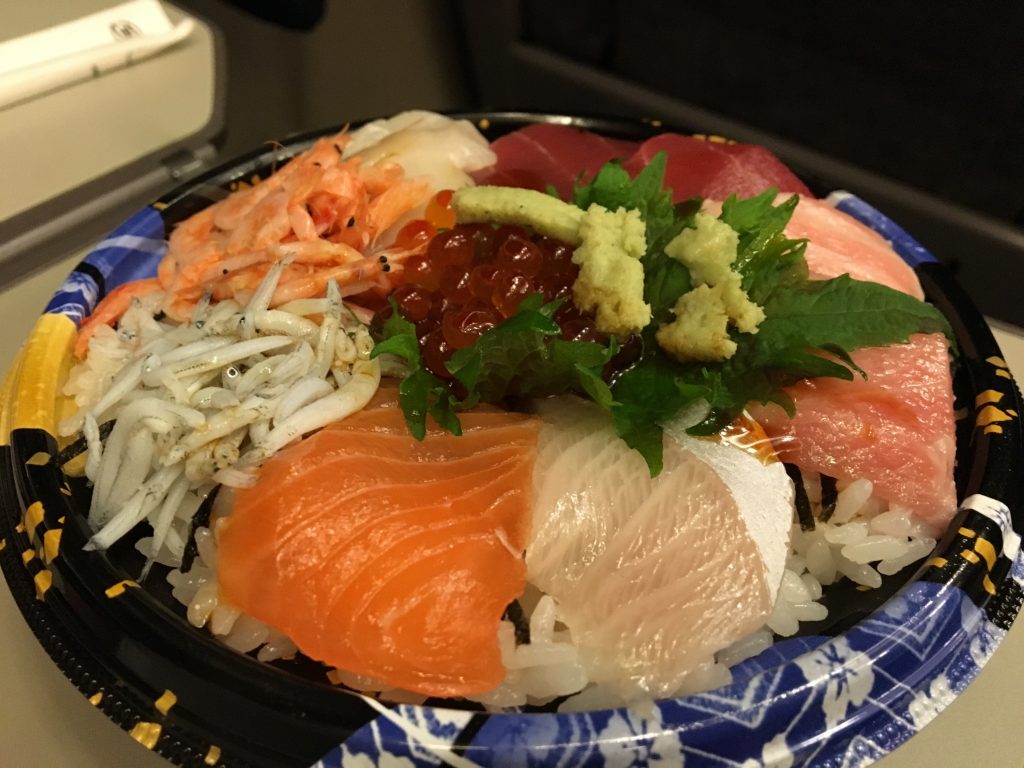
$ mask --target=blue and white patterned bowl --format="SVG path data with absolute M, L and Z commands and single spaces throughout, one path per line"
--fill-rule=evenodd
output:
M 139 741 L 182 765 L 310 765 L 326 766 L 427 765 L 645 766 L 863 765 L 890 752 L 927 724 L 968 685 L 996 648 L 1020 609 L 1024 572 L 1019 532 L 1024 529 L 1020 395 L 980 314 L 937 261 L 901 228 L 863 201 L 847 193 L 833 193 L 828 200 L 886 237 L 918 274 L 928 296 L 951 320 L 962 354 L 955 381 L 958 404 L 966 413 L 958 428 L 958 489 L 962 507 L 930 560 L 916 573 L 904 573 L 875 592 L 832 589 L 832 615 L 819 634 L 785 640 L 733 669 L 733 684 L 710 692 L 656 703 L 652 707 L 573 714 L 546 712 L 491 714 L 442 706 L 388 706 L 331 686 L 319 666 L 307 660 L 275 668 L 235 654 L 187 625 L 165 588 L 128 589 L 135 561 L 129 546 L 105 555 L 80 551 L 87 534 L 80 511 L 87 490 L 62 476 L 54 437 L 36 422 L 2 421 L 10 442 L 0 449 L 0 564 L 21 607 L 44 647 L 80 690 Z M 169 227 L 223 196 L 223 190 L 307 147 L 314 134 L 226 165 L 176 190 L 124 222 L 76 268 L 46 309 L 52 323 L 80 322 L 103 295 L 126 282 L 155 274 Z M 512 113 L 467 114 L 492 138 L 533 121 L 566 122 L 617 137 L 641 139 L 666 129 L 649 123 Z M 6 390 L 6 410 L 31 381 L 31 371 L 16 371 Z M 20 555 L 38 547 L 40 558 Z M 60 550 L 44 544 L 57 538 Z

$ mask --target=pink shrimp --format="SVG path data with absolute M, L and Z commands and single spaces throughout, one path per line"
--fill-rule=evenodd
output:
M 381 272 L 382 265 L 377 259 L 365 259 L 360 262 L 310 272 L 305 275 L 288 276 L 287 271 L 274 293 L 271 302 L 271 306 L 278 306 L 292 300 L 323 295 L 329 280 L 333 279 L 338 282 L 342 296 L 360 294 L 373 287 L 375 279 Z
M 131 305 L 133 299 L 162 291 L 158 278 L 149 278 L 124 284 L 111 291 L 98 305 L 79 330 L 74 349 L 74 355 L 82 360 L 88 350 L 89 341 L 101 325 L 114 325 Z
M 175 281 L 176 276 L 184 264 L 197 259 L 207 258 L 217 250 L 218 234 L 215 230 L 215 205 L 201 211 L 175 226 L 168 239 L 168 250 L 166 255 L 158 266 L 158 278 L 162 287 L 169 289 Z
M 288 194 L 287 190 L 277 190 L 264 198 L 228 237 L 226 253 L 231 254 L 268 246 L 279 242 L 292 231 L 287 213 Z
M 322 294 L 328 279 L 338 279 L 346 296 L 370 289 L 388 290 L 395 274 L 401 274 L 405 252 L 387 253 L 393 261 L 385 268 L 375 243 L 427 202 L 432 190 L 427 180 L 405 180 L 403 167 L 389 161 L 367 166 L 361 158 L 341 160 L 341 149 L 350 138 L 344 133 L 321 140 L 266 179 L 235 193 L 182 223 L 171 235 L 168 252 L 159 268 L 159 284 L 167 290 L 164 309 L 172 318 L 184 319 L 205 292 L 217 300 L 232 297 L 242 301 L 253 292 L 273 262 L 289 252 L 294 260 L 283 272 L 273 303 Z
M 375 237 L 382 233 L 398 220 L 406 212 L 423 204 L 429 199 L 433 190 L 427 181 L 403 181 L 382 192 L 370 202 L 367 213 L 368 221 L 367 225 Z
M 361 165 L 359 169 L 359 175 L 365 185 L 368 192 L 372 195 L 379 195 L 400 182 L 404 175 L 403 169 L 395 163 L 384 162 L 370 165 Z
M 214 222 L 221 230 L 232 230 L 238 227 L 243 219 L 248 216 L 267 195 L 280 189 L 291 183 L 293 177 L 307 167 L 314 166 L 326 167 L 338 161 L 341 151 L 350 139 L 346 129 L 336 135 L 320 139 L 309 149 L 289 161 L 272 175 L 249 188 L 237 191 L 227 199 L 218 204 Z

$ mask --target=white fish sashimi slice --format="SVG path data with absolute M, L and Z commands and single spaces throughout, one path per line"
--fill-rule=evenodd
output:
M 535 531 L 527 550 L 528 579 L 556 599 L 562 619 L 572 632 L 591 680 L 613 686 L 627 700 L 639 695 L 668 696 L 687 689 L 687 678 L 712 662 L 715 653 L 762 626 L 772 611 L 789 547 L 793 489 L 780 462 L 766 461 L 735 445 L 680 434 L 666 439 L 665 468 L 659 477 L 650 479 L 642 459 L 617 438 L 607 420 L 585 403 L 557 401 L 541 408 L 547 425 L 541 433 L 535 475 Z M 641 467 L 626 466 L 639 460 Z
M 722 440 L 693 438 L 685 433 L 685 422 L 676 421 L 666 426 L 666 433 L 713 467 L 733 495 L 750 534 L 757 545 L 765 567 L 767 583 L 773 595 L 777 593 L 785 570 L 788 548 L 780 546 L 779 541 L 788 543 L 792 524 L 794 493 L 782 463 L 777 461 L 766 463 L 748 451 Z M 764 441 L 769 439 L 762 434 Z
M 634 451 L 623 451 L 621 442 L 609 430 L 606 415 L 579 399 L 565 398 L 540 403 L 539 412 L 545 422 L 539 441 L 535 467 L 545 469 L 535 473 L 535 493 L 532 543 L 527 552 L 527 566 L 532 582 L 544 592 L 556 595 L 575 586 L 587 568 L 601 553 L 609 540 L 650 492 L 651 480 L 644 460 Z

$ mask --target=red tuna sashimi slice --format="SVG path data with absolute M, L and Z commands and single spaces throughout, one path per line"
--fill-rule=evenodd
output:
M 826 279 L 846 273 L 856 279 L 880 283 L 918 298 L 923 298 L 923 292 L 914 270 L 895 253 L 888 242 L 879 234 L 847 214 L 820 200 L 802 196 L 785 231 L 790 238 L 807 238 L 806 260 L 811 273 L 815 278 Z
M 607 138 L 594 133 L 567 126 L 548 124 L 533 124 L 497 139 L 491 146 L 497 157 L 496 165 L 473 175 L 478 184 L 521 187 L 545 191 L 549 185 L 553 185 L 563 199 L 569 199 L 575 182 L 582 176 L 584 180 L 589 180 L 601 166 L 613 159 L 624 159 L 633 154 L 637 147 L 637 143 Z
M 228 603 L 289 635 L 306 655 L 330 665 L 397 687 L 437 696 L 457 696 L 492 690 L 506 677 L 498 640 L 498 626 L 505 607 L 525 589 L 524 549 L 530 525 L 533 464 L 539 427 L 538 419 L 494 410 L 461 413 L 464 435 L 458 438 L 433 426 L 422 443 L 410 436 L 392 390 L 359 413 L 279 452 L 263 466 L 256 486 L 237 493 L 232 513 L 219 532 L 218 577 L 221 594 Z
M 668 158 L 664 187 L 672 189 L 674 203 L 696 196 L 722 200 L 733 194 L 742 197 L 753 196 L 773 186 L 783 192 L 796 193 L 811 196 L 810 190 L 770 151 L 757 145 L 716 142 L 675 134 L 662 134 L 643 143 L 634 155 L 624 163 L 625 169 L 635 176 L 659 151 L 666 151 Z
M 851 382 L 825 378 L 801 382 L 788 390 L 796 405 L 796 415 L 791 420 L 779 406 L 753 408 L 753 415 L 773 439 L 783 460 L 843 480 L 870 479 L 877 496 L 910 509 L 920 518 L 942 528 L 956 511 L 956 495 L 952 477 L 955 447 L 952 386 L 946 340 L 942 335 L 914 335 L 909 344 L 859 350 L 851 356 L 868 375 L 867 381 L 858 376 Z

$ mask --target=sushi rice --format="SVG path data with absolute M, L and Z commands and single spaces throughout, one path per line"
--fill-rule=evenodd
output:
M 880 587 L 883 575 L 892 575 L 928 555 L 937 543 L 932 531 L 908 512 L 873 496 L 870 481 L 861 479 L 840 488 L 830 521 L 817 520 L 813 531 L 805 531 L 794 521 L 790 554 L 773 612 L 764 627 L 720 651 L 713 662 L 691 671 L 675 696 L 699 692 L 732 683 L 731 667 L 768 649 L 776 638 L 796 635 L 802 622 L 818 622 L 828 618 L 827 608 L 820 602 L 824 588 L 846 578 L 866 588 Z M 569 632 L 558 620 L 558 608 L 554 600 L 530 584 L 520 602 L 529 624 L 529 643 L 517 644 L 515 625 L 506 619 L 499 624 L 499 643 L 508 676 L 496 690 L 467 698 L 493 712 L 546 704 L 560 698 L 559 711 L 581 711 L 632 704 L 607 687 L 590 683 L 585 664 Z M 195 537 L 198 555 L 190 571 L 172 570 L 167 576 L 174 597 L 186 608 L 188 619 L 196 628 L 205 626 L 222 642 L 240 653 L 252 653 L 262 662 L 291 658 L 299 650 L 286 636 L 229 605 L 219 597 L 216 576 L 216 535 L 208 528 L 198 528 Z M 428 697 L 338 669 L 327 675 L 332 682 L 395 703 L 420 704 Z M 821 517 L 820 478 L 809 473 L 803 479 L 816 518 Z M 230 512 L 230 501 L 216 504 L 214 527 Z M 137 548 L 147 555 L 151 539 L 140 539 Z

